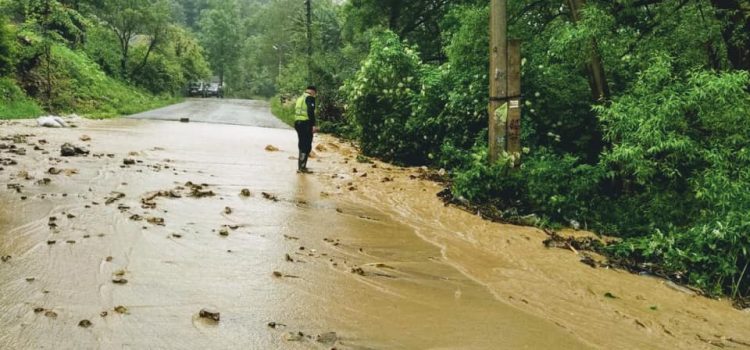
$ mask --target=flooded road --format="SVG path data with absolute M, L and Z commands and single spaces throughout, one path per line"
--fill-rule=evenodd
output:
M 296 136 L 290 129 L 167 121 L 175 116 L 166 111 L 162 120 L 77 121 L 78 129 L 38 129 L 28 122 L 5 122 L 0 128 L 0 256 L 9 258 L 0 263 L 0 348 L 21 349 L 588 349 L 749 348 L 750 314 L 732 309 L 729 305 L 669 288 L 660 280 L 582 265 L 571 251 L 546 249 L 540 244 L 544 234 L 535 229 L 489 223 L 456 208 L 446 207 L 434 196 L 440 186 L 418 178 L 419 170 L 355 162 L 356 149 L 329 136 L 319 137 L 311 168 L 317 173 L 307 176 L 295 174 Z M 60 146 L 67 141 L 91 151 L 88 156 L 60 157 Z M 221 313 L 219 323 L 198 316 L 202 309 Z M 258 109 L 259 126 L 273 118 Z M 248 125 L 243 113 L 227 116 Z

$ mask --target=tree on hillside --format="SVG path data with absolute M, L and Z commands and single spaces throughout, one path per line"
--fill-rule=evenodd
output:
M 236 0 L 232 0 L 224 2 L 216 2 L 212 8 L 202 12 L 200 20 L 200 36 L 201 42 L 206 51 L 211 67 L 218 76 L 221 84 L 224 82 L 225 73 L 239 60 L 241 44 L 244 38 L 241 36 L 243 25 L 240 17 L 239 6 Z
M 5 18 L 0 16 L 0 77 L 9 74 L 13 71 L 14 67 L 15 44 L 13 35 L 10 28 L 7 23 Z
M 479 3 L 481 1 L 471 0 L 417 0 L 411 1 L 389 0 L 352 0 L 346 4 L 346 12 L 349 35 L 357 35 L 365 32 L 370 28 L 379 26 L 387 28 L 396 33 L 401 37 L 419 44 L 423 57 L 428 61 L 444 61 L 445 57 L 442 49 L 441 22 L 447 12 L 453 7 L 465 4 Z
M 168 0 L 151 1 L 147 0 L 101 0 L 101 6 L 97 8 L 98 15 L 114 33 L 118 39 L 120 51 L 120 63 L 121 75 L 126 78 L 131 74 L 143 69 L 155 47 L 159 44 L 165 34 L 171 18 L 171 7 Z M 139 37 L 147 42 L 147 49 L 143 56 L 130 72 L 128 68 L 132 47 Z

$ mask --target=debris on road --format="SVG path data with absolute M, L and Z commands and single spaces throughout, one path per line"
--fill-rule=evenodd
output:
M 279 200 L 278 197 L 272 194 L 266 192 L 262 192 L 262 195 L 265 199 L 270 200 L 276 202 L 280 201 Z
M 338 336 L 336 332 L 329 332 L 321 334 L 320 334 L 316 337 L 316 341 L 318 342 L 329 346 L 334 344 L 339 340 Z
M 198 185 L 191 182 L 186 182 L 185 186 L 190 189 L 190 196 L 196 198 L 211 197 L 216 196 L 214 192 L 210 190 L 204 190 L 204 188 L 209 186 L 206 184 Z
M 203 308 L 205 309 L 200 310 L 199 315 L 200 318 L 211 320 L 215 322 L 219 322 L 220 320 L 220 312 L 213 310 Z
M 79 322 L 78 326 L 84 328 L 88 328 L 92 326 L 92 322 L 88 320 L 84 319 Z
M 272 145 L 267 145 L 265 148 L 266 151 L 271 152 L 277 152 L 281 150 L 277 147 Z
M 66 143 L 61 146 L 61 156 L 66 157 L 85 156 L 89 154 L 90 152 L 84 148 L 77 146 L 75 146 L 69 143 Z
M 150 217 L 146 219 L 147 222 L 153 225 L 161 226 L 165 226 L 165 222 L 164 218 L 158 217 Z
M 301 332 L 290 332 L 286 334 L 285 335 L 284 339 L 287 341 L 294 342 L 299 342 L 305 340 L 305 334 Z
M 111 192 L 110 196 L 105 198 L 105 205 L 109 205 L 125 197 L 126 196 L 124 193 L 118 192 Z
M 45 116 L 37 118 L 37 124 L 39 127 L 56 128 L 67 128 L 68 126 L 66 122 L 62 118 L 55 116 Z

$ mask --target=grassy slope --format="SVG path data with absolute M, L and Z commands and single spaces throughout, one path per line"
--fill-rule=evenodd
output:
M 105 74 L 96 63 L 92 61 L 84 54 L 73 51 L 63 46 L 56 46 L 54 52 L 55 58 L 61 60 L 66 70 L 66 74 L 70 79 L 70 107 L 66 108 L 65 112 L 76 113 L 93 118 L 108 118 L 132 114 L 160 107 L 177 102 L 180 99 L 170 96 L 156 96 L 144 91 L 128 85 Z
M 270 100 L 271 106 L 271 110 L 274 115 L 285 123 L 293 127 L 294 125 L 294 107 L 292 103 L 282 104 L 278 95 Z
M 43 114 L 43 112 L 36 102 L 26 96 L 11 78 L 0 78 L 0 119 L 19 119 L 23 118 L 36 117 Z
M 178 102 L 182 99 L 167 95 L 156 96 L 108 76 L 92 61 L 83 53 L 71 50 L 63 45 L 54 45 L 53 50 L 53 57 L 59 64 L 60 70 L 56 76 L 64 77 L 63 81 L 58 82 L 55 93 L 61 97 L 62 105 L 59 112 L 66 113 L 74 113 L 91 118 L 101 119 L 133 114 Z M 0 81 L 0 119 L 12 119 L 33 118 L 45 114 L 39 102 L 27 97 L 12 79 L 3 77 Z

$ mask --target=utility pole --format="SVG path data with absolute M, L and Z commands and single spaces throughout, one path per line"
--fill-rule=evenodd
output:
M 500 154 L 507 153 L 515 157 L 520 157 L 520 97 L 521 93 L 520 78 L 521 61 L 520 56 L 520 41 L 508 41 L 507 12 L 507 0 L 491 0 L 490 21 L 490 56 L 489 79 L 489 161 L 494 164 L 499 158 Z
M 489 90 L 490 94 L 489 99 L 489 161 L 494 164 L 498 159 L 498 154 L 505 150 L 505 145 L 507 112 L 507 0 L 491 0 L 490 19 L 490 53 Z
M 313 51 L 312 28 L 312 13 L 311 0 L 305 0 L 306 10 L 306 20 L 307 42 L 307 60 L 308 82 L 312 84 L 312 59 Z

